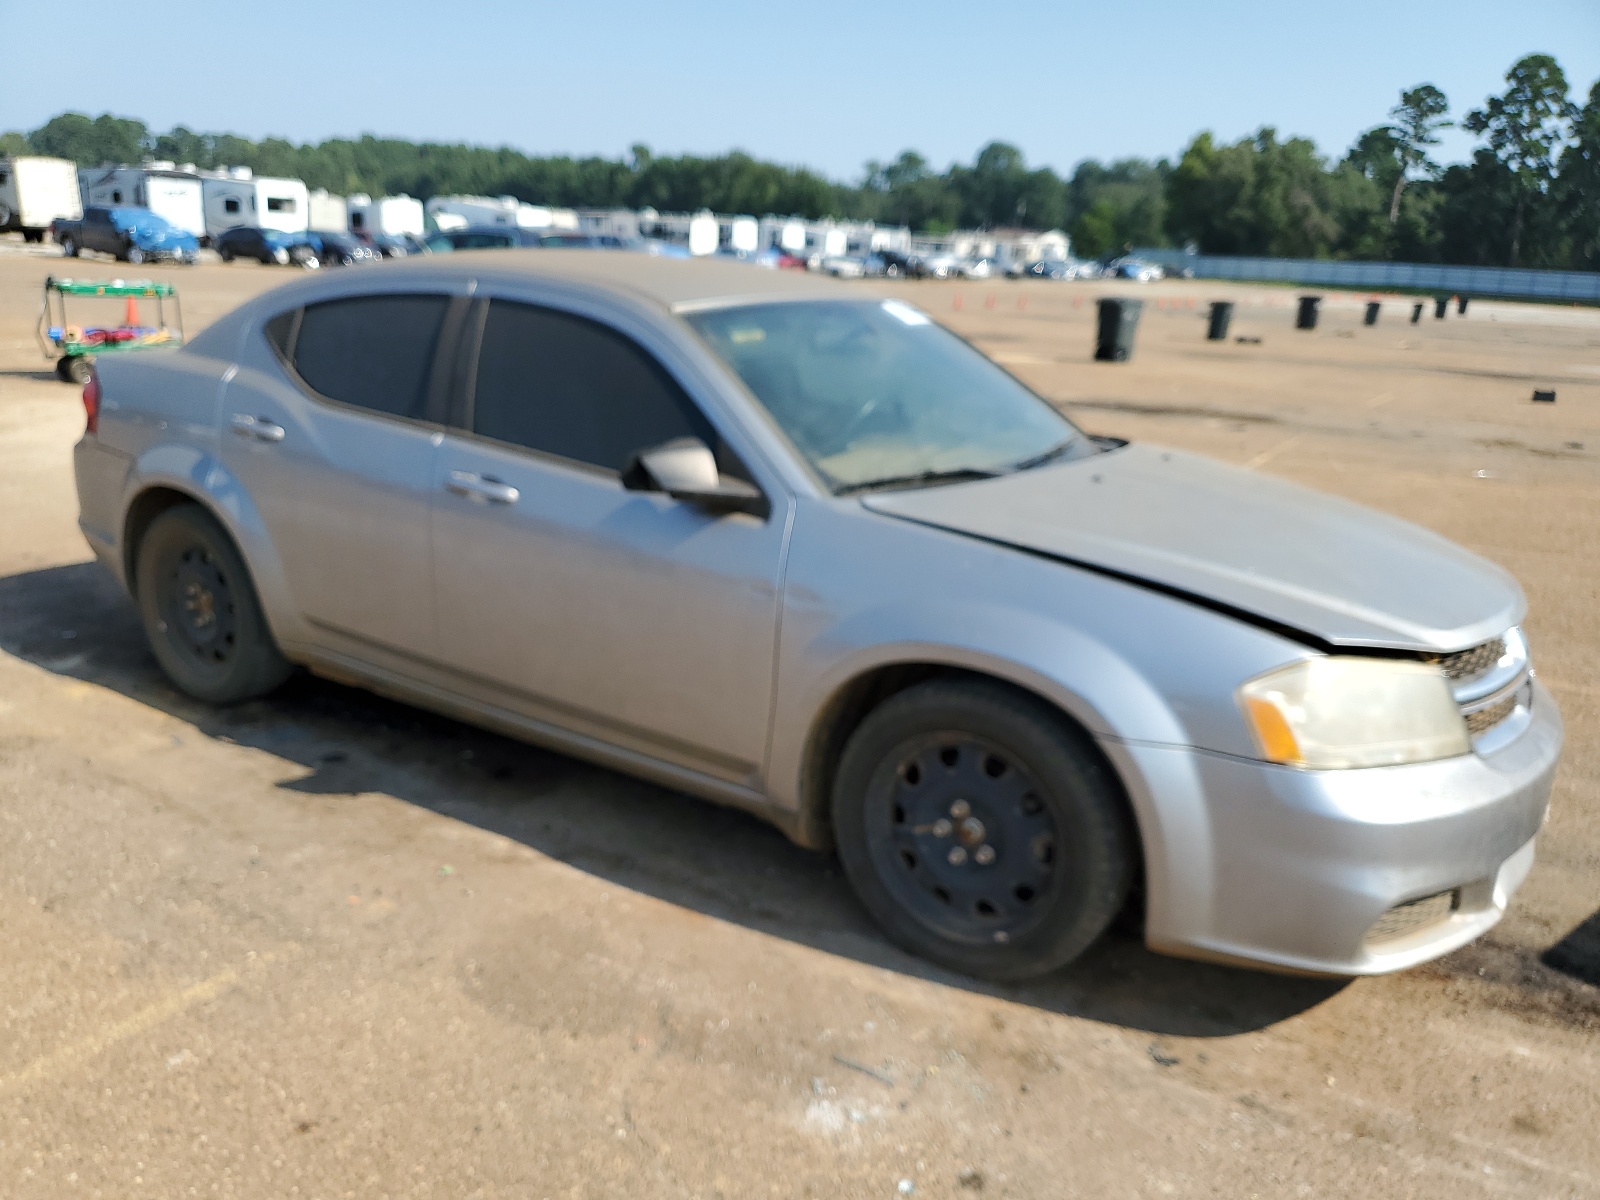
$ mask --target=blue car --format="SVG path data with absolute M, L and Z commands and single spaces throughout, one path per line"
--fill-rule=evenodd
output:
M 79 221 L 57 220 L 51 228 L 65 255 L 76 258 L 82 250 L 102 251 L 134 265 L 162 259 L 170 259 L 192 264 L 198 261 L 199 241 L 193 234 L 178 228 L 151 210 L 137 207 L 89 207 Z
M 225 263 L 238 258 L 252 258 L 264 264 L 287 265 L 291 259 L 291 248 L 305 240 L 304 233 L 289 233 L 277 230 L 250 226 L 238 226 L 213 237 L 212 246 Z

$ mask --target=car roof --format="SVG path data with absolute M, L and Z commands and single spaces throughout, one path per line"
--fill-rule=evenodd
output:
M 746 262 L 701 258 L 685 259 L 619 251 L 600 254 L 590 249 L 543 248 L 472 250 L 391 262 L 380 268 L 387 279 L 414 278 L 420 282 L 438 275 L 459 276 L 465 272 L 480 280 L 513 284 L 526 279 L 555 279 L 641 296 L 671 310 L 720 304 L 806 298 L 861 297 L 860 291 L 829 279 L 761 268 Z

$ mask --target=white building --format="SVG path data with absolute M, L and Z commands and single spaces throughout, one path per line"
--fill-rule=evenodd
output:
M 206 218 L 201 179 L 190 164 L 179 165 L 164 161 L 148 161 L 136 167 L 127 165 L 80 168 L 78 175 L 83 207 L 142 207 L 151 210 L 174 226 L 202 238 L 206 236 Z
M 395 235 L 421 235 L 426 229 L 426 216 L 423 203 L 407 195 L 385 196 L 375 200 L 364 193 L 357 193 L 349 197 L 346 203 L 348 227 L 352 232 Z
M 257 176 L 248 167 L 229 167 L 201 174 L 206 236 L 214 237 L 234 227 L 251 226 L 289 233 L 306 231 L 309 219 L 309 193 L 305 184 L 297 179 Z

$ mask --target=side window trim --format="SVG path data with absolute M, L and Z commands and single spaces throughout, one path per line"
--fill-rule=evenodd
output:
M 480 352 L 490 304 L 496 302 L 538 309 L 594 324 L 628 343 L 670 382 L 712 430 L 731 455 L 737 455 L 706 408 L 695 397 L 690 388 L 655 353 L 630 334 L 606 320 L 553 303 L 508 296 L 479 294 L 473 301 L 472 310 L 463 325 L 447 422 L 454 434 L 504 448 L 514 452 L 620 483 L 622 472 L 604 466 L 530 446 L 505 441 L 474 431 L 477 374 Z M 741 460 L 742 475 L 765 495 L 766 490 Z
M 424 415 L 420 418 L 405 417 L 341 400 L 318 391 L 296 370 L 295 359 L 306 304 L 293 308 L 289 330 L 281 348 L 269 334 L 265 338 L 286 373 L 301 392 L 316 404 L 416 427 L 445 429 L 449 427 L 455 400 L 454 364 L 459 363 L 462 345 L 471 339 L 462 336 L 474 303 L 470 295 L 447 292 L 415 292 L 411 293 L 367 293 L 372 296 L 399 295 L 435 296 L 446 298 L 447 304 L 440 322 L 425 392 Z M 285 314 L 280 313 L 260 324 L 265 336 L 267 324 Z M 327 298 L 333 300 L 364 298 L 363 296 Z

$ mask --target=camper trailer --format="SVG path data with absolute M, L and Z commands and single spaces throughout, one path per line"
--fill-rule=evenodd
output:
M 346 203 L 346 217 L 349 230 L 357 234 L 400 236 L 406 234 L 420 236 L 425 232 L 425 215 L 423 203 L 407 195 L 386 196 L 376 199 L 361 193 L 350 195 Z
M 42 241 L 48 239 L 50 222 L 59 218 L 75 220 L 83 215 L 75 164 L 63 159 L 42 157 L 20 156 L 13 158 L 0 158 L 0 232 L 20 230 L 27 241 Z
M 105 166 L 78 170 L 81 201 L 84 207 L 142 207 L 151 210 L 174 226 L 202 238 L 207 234 L 201 178 L 189 167 L 182 168 L 171 162 L 146 162 L 138 166 Z
M 206 236 L 216 236 L 229 229 L 241 226 L 252 226 L 288 233 L 304 232 L 308 227 L 309 192 L 302 180 L 255 176 L 248 167 L 232 167 L 202 174 Z
M 346 232 L 348 228 L 347 199 L 343 196 L 330 195 L 325 189 L 315 189 L 308 194 L 308 228 L 313 231 L 334 232 Z
M 490 197 L 453 195 L 432 197 L 425 204 L 426 215 L 440 228 L 468 226 L 512 226 L 532 228 L 578 229 L 578 218 L 575 210 L 551 208 L 524 203 L 511 196 Z

